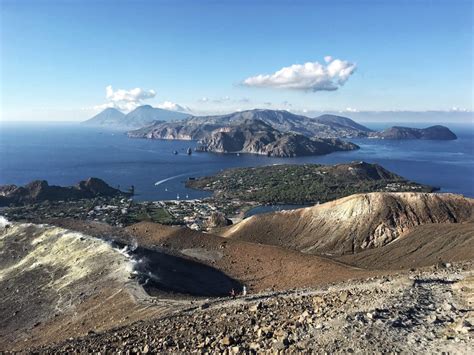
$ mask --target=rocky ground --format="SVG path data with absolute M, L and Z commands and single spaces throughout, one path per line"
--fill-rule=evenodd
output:
M 80 339 L 71 339 L 61 344 L 35 350 L 61 353 L 68 352 L 108 352 L 115 351 L 129 353 L 164 352 L 233 353 L 278 352 L 367 352 L 433 352 L 474 353 L 474 320 L 473 303 L 474 276 L 471 262 L 453 266 L 449 264 L 420 271 L 413 271 L 396 275 L 373 278 L 363 281 L 350 281 L 320 288 L 257 294 L 231 299 L 218 299 L 194 302 L 190 307 L 172 316 L 137 323 L 100 334 L 92 334 Z

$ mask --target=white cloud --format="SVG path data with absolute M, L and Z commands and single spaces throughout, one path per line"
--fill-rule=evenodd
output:
M 106 87 L 106 99 L 113 102 L 138 102 L 147 99 L 152 98 L 156 96 L 156 92 L 153 90 L 145 90 L 140 88 L 136 88 L 129 90 L 117 89 L 119 90 L 114 91 L 111 85 Z
M 107 103 L 93 107 L 98 110 L 112 107 L 124 111 L 130 111 L 141 105 L 143 100 L 154 98 L 156 96 L 156 92 L 153 90 L 147 90 L 140 88 L 136 88 L 128 90 L 120 89 L 116 90 L 110 85 L 106 87 L 106 97 Z
M 165 101 L 161 103 L 155 106 L 162 109 L 164 109 L 174 111 L 187 112 L 191 112 L 190 108 L 186 106 L 175 103 L 169 101 Z
M 326 56 L 325 55 L 324 60 L 326 63 L 330 63 L 333 59 L 333 57 L 331 56 Z
M 115 107 L 114 103 L 110 103 L 112 102 L 108 103 L 107 103 L 93 106 L 93 109 L 96 110 L 103 110 L 107 108 L 115 108 Z
M 308 62 L 304 64 L 296 64 L 283 68 L 272 74 L 262 74 L 248 78 L 243 81 L 243 85 L 254 87 L 265 87 L 283 89 L 288 89 L 308 91 L 332 91 L 336 90 L 346 82 L 356 69 L 356 64 L 338 59 L 334 59 L 329 56 L 325 56 L 326 65 L 316 62 Z

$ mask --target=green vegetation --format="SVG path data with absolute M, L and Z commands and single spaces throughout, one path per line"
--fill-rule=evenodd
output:
M 127 225 L 140 222 L 145 221 L 153 222 L 163 224 L 174 224 L 175 220 L 171 214 L 165 209 L 161 207 L 150 206 L 142 205 L 139 209 L 130 213 L 126 218 L 125 224 Z
M 380 191 L 419 191 L 430 192 L 435 189 L 430 186 L 414 183 L 388 171 L 379 165 L 359 162 L 357 163 L 343 164 L 328 166 L 311 164 L 303 165 L 277 165 L 252 168 L 241 168 L 225 170 L 214 176 L 200 178 L 195 180 L 188 181 L 187 186 L 193 188 L 214 191 L 216 199 L 234 199 L 265 204 L 306 204 L 321 203 L 347 196 L 353 194 Z

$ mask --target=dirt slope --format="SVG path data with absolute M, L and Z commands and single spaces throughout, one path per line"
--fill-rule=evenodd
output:
M 358 354 L 386 353 L 421 354 L 443 353 L 456 354 L 472 354 L 474 350 L 472 305 L 468 298 L 472 288 L 472 265 L 461 268 L 440 269 L 386 277 L 375 278 L 361 282 L 346 282 L 323 288 L 251 295 L 234 299 L 216 300 L 205 307 L 181 312 L 175 316 L 137 323 L 131 326 L 62 343 L 52 347 L 36 349 L 33 352 L 82 353 L 186 353 L 258 354 L 262 353 L 287 354 L 299 353 Z
M 396 240 L 382 247 L 368 250 L 355 254 L 348 254 L 337 259 L 358 267 L 377 270 L 388 270 L 407 269 L 444 263 L 466 260 L 474 260 L 474 223 L 465 223 L 461 224 L 429 224 L 416 227 L 403 237 Z
M 163 303 L 151 300 L 137 283 L 129 279 L 134 264 L 127 256 L 115 249 L 108 243 L 81 233 L 53 226 L 13 223 L 9 223 L 7 228 L 0 224 L 0 351 L 18 349 L 31 345 L 37 345 L 84 335 L 91 331 L 101 331 L 141 319 L 145 319 L 179 307 L 179 301 Z
M 303 287 L 322 284 L 355 278 L 368 277 L 379 273 L 375 271 L 365 271 L 328 258 L 307 254 L 274 246 L 251 243 L 237 240 L 231 240 L 214 235 L 195 231 L 185 227 L 162 225 L 150 222 L 143 222 L 124 228 L 116 228 L 102 223 L 64 219 L 48 221 L 64 228 L 80 231 L 99 238 L 113 238 L 118 241 L 172 256 L 209 266 L 246 286 L 250 292 L 257 292 L 270 289 L 281 290 L 298 287 Z
M 331 260 L 317 256 L 304 254 L 296 251 L 289 250 L 274 246 L 257 244 L 236 240 L 230 240 L 217 236 L 194 231 L 183 227 L 171 227 L 147 222 L 143 222 L 126 228 L 139 245 L 160 247 L 178 255 L 190 257 L 209 265 L 221 271 L 245 285 L 252 292 L 270 289 L 280 290 L 315 285 L 368 276 L 375 274 L 355 269 Z
M 411 193 L 369 193 L 353 195 L 317 206 L 290 211 L 286 211 L 254 216 L 247 219 L 223 232 L 222 236 L 227 238 L 281 246 L 315 254 L 336 255 L 350 254 L 383 246 L 407 234 L 416 226 L 437 223 L 463 223 L 472 220 L 474 200 L 453 194 Z

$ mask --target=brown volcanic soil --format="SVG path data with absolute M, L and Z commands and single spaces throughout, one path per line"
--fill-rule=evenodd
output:
M 379 193 L 356 194 L 320 205 L 296 210 L 271 213 L 251 217 L 229 228 L 221 234 L 227 238 L 280 246 L 290 248 L 308 253 L 332 256 L 357 253 L 369 249 L 381 247 L 408 234 L 414 227 L 425 224 L 450 223 L 454 225 L 472 220 L 474 200 L 453 194 L 411 193 Z
M 181 282 L 194 272 L 181 267 L 188 260 L 224 273 L 246 285 L 251 294 L 264 290 L 282 290 L 327 284 L 350 279 L 361 279 L 381 273 L 362 270 L 320 257 L 287 250 L 277 247 L 238 241 L 230 241 L 220 237 L 190 230 L 186 228 L 163 226 L 151 223 L 141 223 L 125 229 L 114 228 L 104 224 L 70 220 L 55 220 L 55 226 L 45 227 L 31 225 L 22 231 L 10 229 L 0 242 L 1 249 L 9 251 L 0 259 L 0 315 L 3 322 L 0 333 L 0 350 L 19 350 L 59 342 L 97 332 L 101 332 L 138 321 L 169 315 L 187 308 L 193 308 L 204 302 L 202 298 L 185 297 L 164 292 L 156 294 L 156 298 L 147 296 L 134 280 L 127 280 L 126 258 L 111 249 L 107 243 L 90 237 L 112 238 L 173 255 L 177 261 L 174 278 Z M 167 269 L 159 271 L 169 273 L 171 265 L 165 265 Z M 49 233 L 45 238 L 43 227 Z
M 137 323 L 102 333 L 33 350 L 35 352 L 72 353 L 199 353 L 220 354 L 291 353 L 326 353 L 330 354 L 365 353 L 435 353 L 472 354 L 474 350 L 473 332 L 472 291 L 472 266 L 468 264 L 445 268 L 432 268 L 422 272 L 412 272 L 360 281 L 349 281 L 330 286 L 311 289 L 263 293 L 242 297 L 213 300 L 202 307 L 184 310 L 171 317 L 164 317 Z
M 221 271 L 232 278 L 241 282 L 250 292 L 257 292 L 270 289 L 281 290 L 292 288 L 306 287 L 357 278 L 369 277 L 380 273 L 373 271 L 364 271 L 337 261 L 318 256 L 305 254 L 275 246 L 252 243 L 236 240 L 231 240 L 210 234 L 195 231 L 185 227 L 173 226 L 167 226 L 149 222 L 142 222 L 123 229 L 114 228 L 104 224 L 69 220 L 55 220 L 54 224 L 67 228 L 83 231 L 85 233 L 99 237 L 113 237 L 118 240 L 131 244 L 136 242 L 140 246 L 158 249 L 169 254 L 197 261 Z
M 127 326 L 136 321 L 156 319 L 159 327 L 159 319 L 177 313 L 187 316 L 184 312 L 199 308 L 205 301 L 201 299 L 171 299 L 165 293 L 154 299 L 137 289 L 132 281 L 124 283 L 124 271 L 119 276 L 109 271 L 118 269 L 122 259 L 97 242 L 90 247 L 82 247 L 83 239 L 72 238 L 73 243 L 63 243 L 59 249 L 54 238 L 32 251 L 24 248 L 32 239 L 36 239 L 42 233 L 31 228 L 13 239 L 7 238 L 9 245 L 0 245 L 8 251 L 0 261 L 2 277 L 22 259 L 32 252 L 36 255 L 25 266 L 39 260 L 40 264 L 18 274 L 13 278 L 0 279 L 1 318 L 3 323 L 0 335 L 0 350 L 24 349 L 89 334 L 87 338 L 95 338 L 91 331 L 110 335 L 115 334 L 113 328 L 124 325 L 127 332 L 134 334 L 138 323 Z M 184 259 L 193 260 L 212 267 L 245 284 L 253 297 L 260 298 L 255 292 L 272 289 L 282 290 L 331 284 L 350 279 L 361 279 L 382 274 L 393 274 L 393 270 L 473 258 L 472 244 L 473 238 L 472 223 L 458 224 L 434 224 L 415 227 L 403 236 L 385 246 L 342 257 L 338 261 L 272 246 L 224 238 L 191 230 L 183 227 L 171 227 L 145 222 L 121 229 L 99 223 L 68 220 L 55 220 L 54 224 L 97 237 L 108 238 L 158 250 Z M 84 265 L 95 265 L 93 269 L 83 274 L 80 267 L 82 258 L 86 258 Z M 349 266 L 339 261 L 371 269 L 363 270 Z M 103 254 L 89 253 L 97 248 L 101 249 Z M 169 333 L 181 332 L 182 325 Z M 60 235 L 65 232 L 52 227 Z M 23 285 L 20 291 L 14 289 L 19 285 Z M 394 315 L 399 306 L 394 304 Z M 340 324 L 334 324 L 335 329 L 340 329 Z M 356 325 L 350 324 L 346 328 L 351 329 Z M 73 280 L 63 285 L 68 279 Z M 443 288 L 442 295 L 447 294 Z
M 209 234 L 194 231 L 187 228 L 164 226 L 147 222 L 143 222 L 126 228 L 140 245 L 155 246 L 161 246 L 172 252 L 176 252 L 192 257 L 221 271 L 246 285 L 249 290 L 255 292 L 271 289 L 280 290 L 303 287 L 374 275 L 374 273 L 367 272 L 324 258 L 312 255 L 308 255 L 278 247 L 231 240 Z
M 0 229 L 0 350 L 16 350 L 31 346 L 36 346 L 109 329 L 113 327 L 153 317 L 176 310 L 183 306 L 183 302 L 168 300 L 154 300 L 147 296 L 137 283 L 128 278 L 130 272 L 129 263 L 125 257 L 112 248 L 109 244 L 86 235 L 56 227 L 26 224 L 13 224 L 7 229 Z
M 441 262 L 445 263 L 466 260 L 474 260 L 474 223 L 466 223 L 464 224 L 436 224 L 417 226 L 406 235 L 385 246 L 365 251 L 356 254 L 343 256 L 337 259 L 339 260 L 358 267 L 375 270 L 388 270 L 407 269 L 433 265 Z

